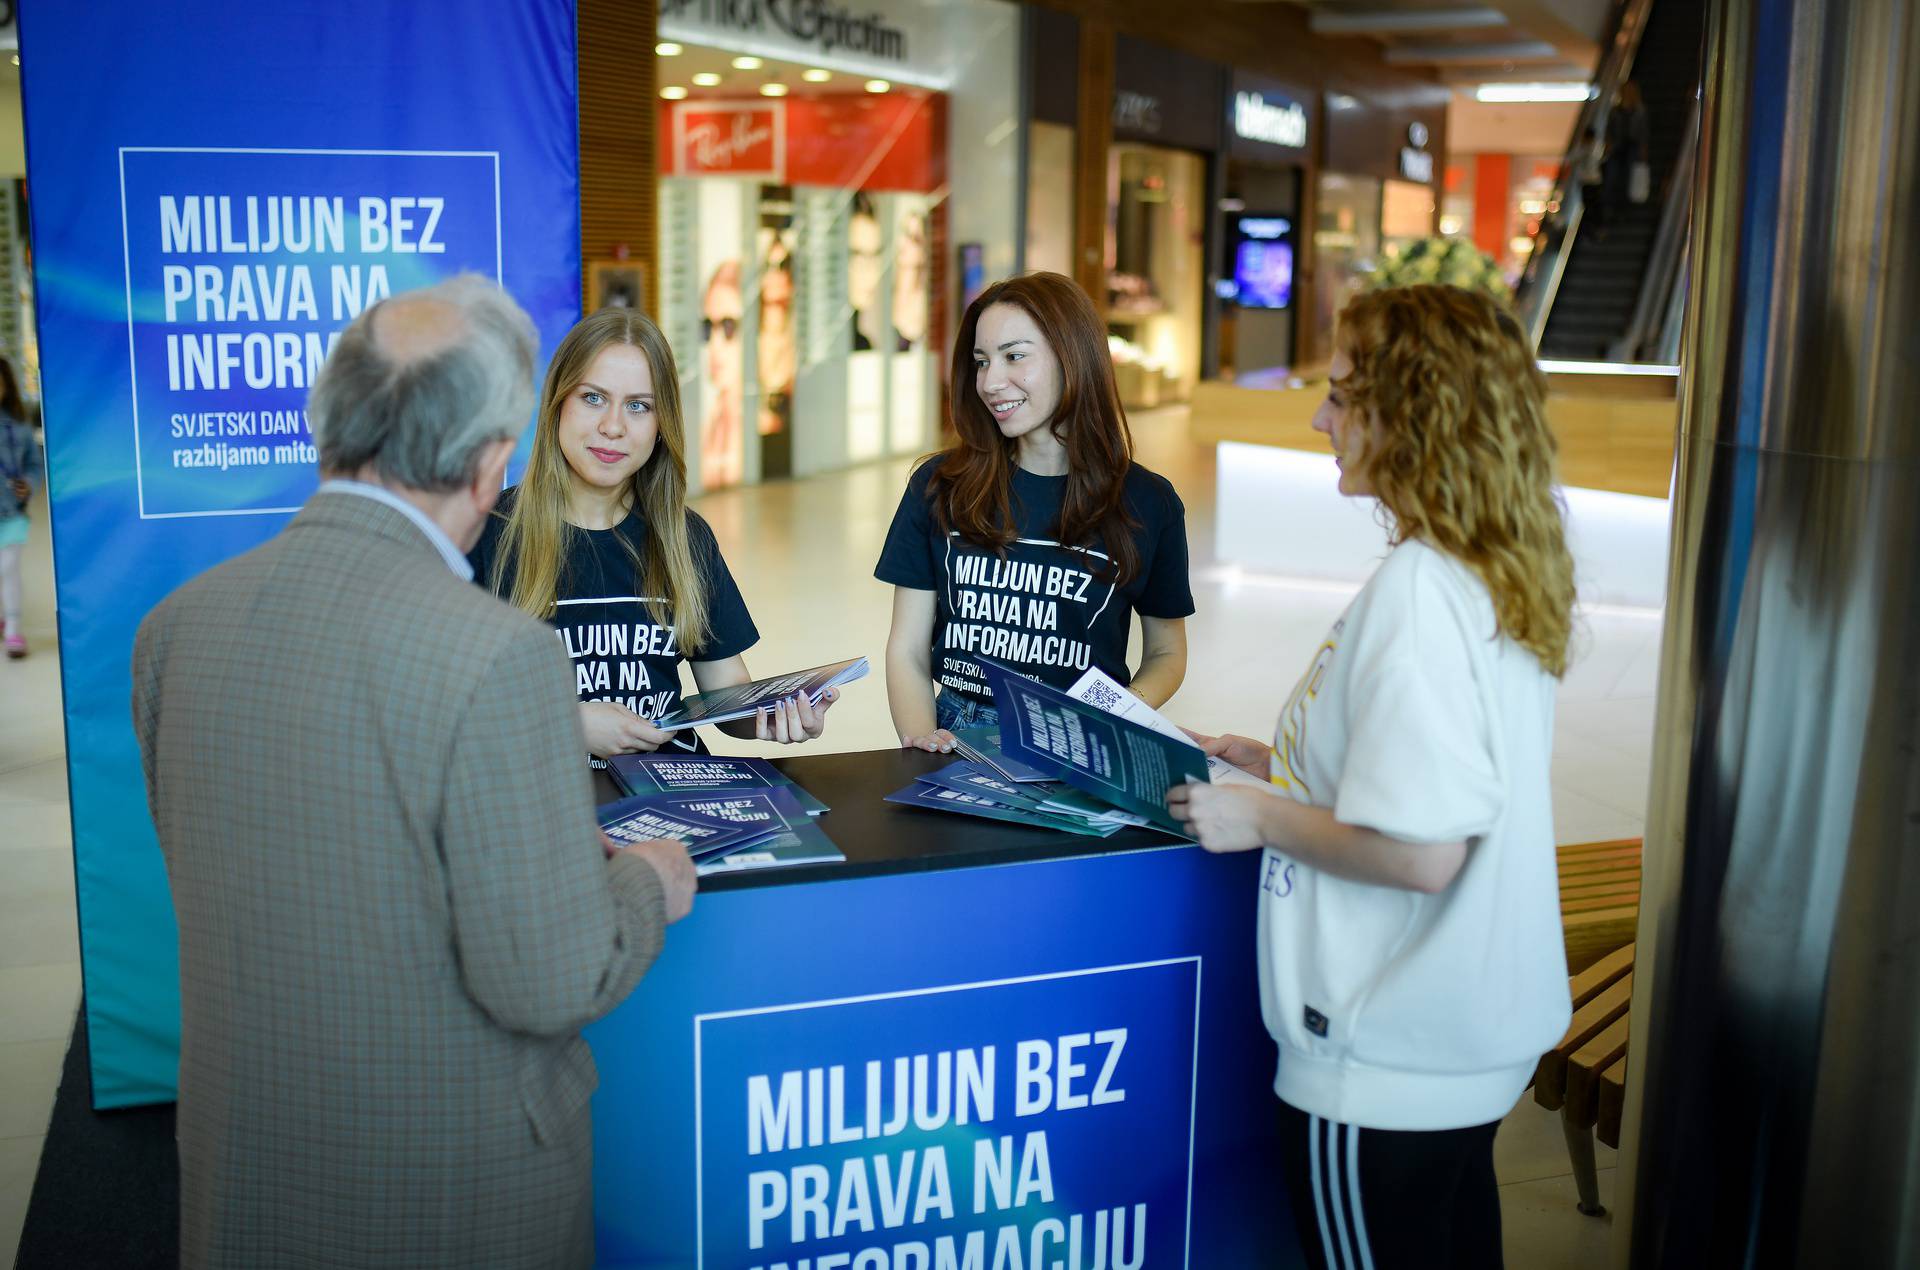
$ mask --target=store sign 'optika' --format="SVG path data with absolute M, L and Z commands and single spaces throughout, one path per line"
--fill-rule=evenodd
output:
M 1305 110 L 1299 103 L 1288 101 L 1284 106 L 1271 103 L 1260 93 L 1242 91 L 1235 94 L 1233 124 L 1236 134 L 1242 138 L 1293 148 L 1303 148 L 1307 143 L 1308 122 Z
M 877 12 L 862 16 L 824 0 L 662 0 L 659 13 L 662 21 L 680 20 L 729 31 L 783 35 L 813 46 L 823 55 L 840 53 L 905 62 L 908 54 L 906 32 L 884 23 Z

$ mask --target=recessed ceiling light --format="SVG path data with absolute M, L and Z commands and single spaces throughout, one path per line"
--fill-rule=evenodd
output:
M 810 83 L 822 83 L 829 82 L 831 78 L 831 72 L 820 68 L 810 68 L 803 72 L 802 79 Z
M 688 91 L 684 86 L 666 86 L 660 90 L 660 97 L 669 100 L 679 100 L 687 97 Z
M 889 81 L 875 78 L 865 82 L 865 90 L 871 93 L 881 94 L 890 91 L 891 85 Z
M 1590 86 L 1584 83 L 1483 83 L 1476 88 L 1474 94 L 1478 101 L 1496 103 L 1568 103 L 1585 101 L 1589 98 Z
M 706 87 L 718 86 L 722 82 L 722 78 L 718 73 L 710 72 L 695 73 L 691 78 L 695 85 Z
M 788 86 L 782 83 L 771 82 L 761 85 L 759 91 L 761 95 L 771 97 L 781 97 L 787 95 L 789 91 Z
M 656 55 L 663 57 L 669 57 L 681 55 L 684 50 L 681 44 L 671 41 L 656 43 Z
M 756 70 L 763 66 L 763 60 L 759 57 L 743 55 L 732 59 L 731 64 L 735 69 L 744 70 Z

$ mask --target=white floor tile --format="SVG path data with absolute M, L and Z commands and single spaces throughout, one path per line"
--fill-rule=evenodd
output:
M 65 1040 L 71 1033 L 81 993 L 81 968 L 77 960 L 50 965 L 22 966 L 0 969 L 0 1043 L 36 1040 Z
M 0 1139 L 44 1136 L 47 1130 L 62 1065 L 68 1044 L 67 1037 L 54 1040 L 19 1041 L 0 1045 Z
M 1559 1112 L 1540 1107 L 1529 1090 L 1503 1121 L 1495 1140 L 1495 1166 L 1497 1179 L 1502 1185 L 1558 1177 L 1571 1178 L 1572 1167 Z M 1616 1164 L 1617 1151 L 1595 1141 L 1596 1159 L 1599 1168 L 1611 1168 Z
M 1571 1176 L 1514 1183 L 1500 1187 L 1505 1264 L 1515 1270 L 1605 1270 L 1609 1267 L 1613 1224 L 1611 1209 L 1615 1169 L 1607 1168 L 1597 1174 L 1599 1197 L 1609 1213 L 1595 1218 L 1580 1213 L 1576 1207 L 1577 1197 Z

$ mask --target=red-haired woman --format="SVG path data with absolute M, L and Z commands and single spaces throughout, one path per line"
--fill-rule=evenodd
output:
M 886 662 L 889 708 L 902 745 L 941 752 L 952 748 L 952 729 L 998 722 L 991 693 L 974 658 L 983 655 L 1063 689 L 1097 667 L 1156 707 L 1171 697 L 1185 676 L 1185 618 L 1192 613 L 1183 505 L 1169 482 L 1133 462 L 1130 431 L 1117 394 L 1104 328 L 1086 295 L 1062 274 L 1034 273 L 995 283 L 968 307 L 954 345 L 950 392 L 954 442 L 916 467 L 894 519 L 874 576 L 896 587 Z M 1125 664 L 1131 619 L 1141 618 L 1143 656 L 1137 672 Z

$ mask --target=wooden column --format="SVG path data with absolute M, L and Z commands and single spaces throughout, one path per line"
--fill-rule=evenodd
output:
M 1074 231 L 1074 277 L 1092 298 L 1097 312 L 1106 312 L 1107 280 L 1104 255 L 1108 209 L 1108 175 L 1115 79 L 1115 33 L 1111 22 L 1100 18 L 1081 19 L 1078 52 L 1078 124 L 1076 130 Z
M 621 246 L 643 270 L 645 312 L 658 314 L 658 189 L 656 44 L 658 0 L 577 0 L 580 176 L 580 210 L 583 304 L 587 261 L 614 257 Z

